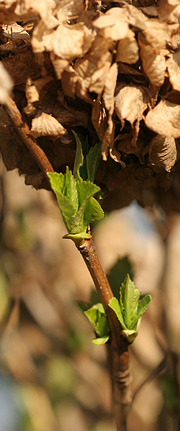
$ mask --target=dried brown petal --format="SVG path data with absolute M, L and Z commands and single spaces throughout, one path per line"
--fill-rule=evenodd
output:
M 112 115 L 114 111 L 114 94 L 116 86 L 118 72 L 118 68 L 116 63 L 114 63 L 109 70 L 109 72 L 107 76 L 106 77 L 105 81 L 103 97 L 104 103 L 106 108 L 110 113 Z
M 105 132 L 107 128 L 107 117 L 105 108 L 103 102 L 99 98 L 94 102 L 92 110 L 92 115 L 91 119 L 94 127 L 98 135 L 100 141 L 102 142 Z
M 113 153 L 111 151 L 112 144 L 114 139 L 114 129 L 115 131 L 114 124 L 112 118 L 112 117 L 114 110 L 114 94 L 116 86 L 118 71 L 117 65 L 115 62 L 111 67 L 107 76 L 106 77 L 103 96 L 104 105 L 108 112 L 108 126 L 103 137 L 102 143 L 102 147 L 101 149 L 103 160 L 107 159 L 109 147 L 110 147 L 110 153 L 111 157 L 113 157 Z
M 100 30 L 100 34 L 105 38 L 110 38 L 115 41 L 119 40 L 126 37 L 128 35 L 129 27 L 127 20 L 127 10 L 124 8 L 110 8 L 106 13 L 102 15 L 93 22 L 93 25 L 99 29 Z
M 82 57 L 90 48 L 94 38 L 95 34 L 83 24 L 79 23 L 74 25 L 68 26 L 60 25 L 54 33 L 53 36 L 53 42 L 52 49 L 57 56 L 63 59 L 66 59 L 70 61 L 78 57 Z
M 158 135 L 151 140 L 149 150 L 149 159 L 150 165 L 152 165 L 156 171 L 160 171 L 164 170 L 168 172 L 170 172 L 172 168 L 175 164 L 177 160 L 177 149 L 175 139 L 172 137 L 168 137 L 166 138 L 162 136 Z
M 75 64 L 76 80 L 76 95 L 81 98 L 91 103 L 91 99 L 87 91 L 93 91 L 100 95 L 103 90 L 105 79 L 111 64 L 112 59 L 112 55 L 109 50 L 112 45 L 112 40 L 107 41 L 101 37 L 97 37 L 93 43 L 91 48 L 89 52 L 82 59 L 78 59 Z
M 174 90 L 180 91 L 180 51 L 176 52 L 168 59 L 166 63 L 170 82 Z
M 69 63 L 69 61 L 64 59 L 62 59 L 55 55 L 53 51 L 51 52 L 50 53 L 50 58 L 54 68 L 56 75 L 57 79 L 61 79 L 62 75 L 64 71 L 67 67 Z
M 32 114 L 36 111 L 36 106 L 35 108 L 34 103 L 39 101 L 39 92 L 38 92 L 36 87 L 32 82 L 31 78 L 28 78 L 26 84 L 25 92 L 27 101 L 27 105 L 24 109 L 24 111 L 27 115 L 31 115 Z
M 180 105 L 175 104 L 170 102 L 166 100 L 161 100 L 155 108 L 148 112 L 148 113 L 145 119 L 145 123 L 148 128 L 152 130 L 156 133 L 165 137 L 172 137 L 176 138 L 180 137 Z
M 61 81 L 63 89 L 65 95 L 71 98 L 73 98 L 75 97 L 76 85 L 78 79 L 78 75 L 74 69 L 70 64 L 63 73 Z
M 31 41 L 32 48 L 34 53 L 40 53 L 46 51 L 51 51 L 53 50 L 54 36 L 54 32 L 53 30 L 48 28 L 42 19 L 41 21 L 39 21 L 33 32 L 33 33 Z
M 102 67 L 98 69 L 94 72 L 92 76 L 89 80 L 89 91 L 92 92 L 99 94 L 102 92 L 104 85 L 104 81 L 106 77 L 109 73 L 108 74 L 110 67 L 110 62 L 106 62 Z M 88 83 L 88 80 L 87 81 Z
M 126 37 L 122 39 L 118 42 L 117 47 L 116 61 L 119 61 L 124 62 L 129 64 L 133 64 L 137 62 L 139 58 L 139 48 L 133 32 L 130 29 L 127 37 Z
M 157 6 L 153 5 L 148 6 L 142 7 L 140 8 L 143 13 L 148 16 L 155 17 L 159 16 L 158 15 Z
M 148 19 L 143 13 L 140 9 L 130 4 L 129 3 L 126 7 L 128 14 L 128 22 L 131 26 L 139 28 L 141 30 L 143 30 L 145 28 L 146 22 Z
M 179 22 L 180 13 L 180 9 L 179 0 L 158 0 L 157 8 L 158 10 L 158 16 L 163 22 L 163 20 L 169 23 L 174 23 Z
M 140 52 L 140 56 L 142 60 L 142 63 L 143 69 L 152 84 L 158 87 L 160 87 L 164 82 L 165 77 L 166 63 L 165 58 L 164 56 L 160 54 L 158 55 L 154 53 L 154 50 L 151 45 L 146 44 L 143 40 L 139 37 Z
M 51 10 L 55 7 L 55 3 L 54 0 L 49 0 L 51 1 L 45 0 L 23 0 L 23 2 L 13 2 L 16 3 L 15 12 L 18 15 L 32 14 L 37 13 L 40 17 L 44 18 L 49 15 L 51 14 Z
M 30 40 L 30 36 L 28 32 L 24 30 L 24 28 L 16 23 L 9 25 L 3 25 L 2 28 L 3 32 L 3 36 L 7 37 L 8 39 L 19 40 Z
M 31 131 L 30 132 L 32 136 L 36 138 L 42 136 L 50 136 L 55 137 L 57 138 L 62 136 L 66 133 L 66 129 L 53 117 L 43 112 L 43 113 L 35 117 L 32 121 Z
M 122 85 L 119 90 L 115 99 L 115 111 L 121 122 L 122 127 L 123 129 L 126 120 L 130 122 L 132 127 L 136 120 L 140 121 L 142 119 L 143 113 L 147 107 L 150 100 L 148 93 L 144 87 L 140 86 L 130 85 L 132 86 Z
M 167 24 L 164 22 L 160 22 L 160 20 L 154 19 L 148 19 L 145 24 L 144 31 L 143 29 L 143 34 L 145 38 L 145 43 L 149 45 L 153 48 L 153 52 L 157 54 L 160 54 L 161 49 L 165 48 L 167 43 L 170 42 L 170 35 L 169 33 Z
M 111 117 L 109 117 L 108 122 L 108 126 L 104 134 L 102 142 L 101 152 L 103 160 L 106 161 L 107 159 L 108 154 L 108 150 L 110 147 L 110 152 L 111 158 L 115 158 L 114 155 L 113 151 L 111 151 L 111 149 L 113 145 L 114 138 L 115 128 L 114 122 L 113 122 Z M 116 161 L 118 161 L 117 158 Z
M 59 5 L 57 7 L 57 13 L 58 19 L 60 14 L 61 16 L 62 11 L 63 11 L 66 17 L 66 19 L 72 17 L 76 17 L 82 13 L 85 7 L 84 2 L 84 0 L 61 0 Z
M 52 78 L 51 76 L 47 76 L 43 78 L 41 78 L 39 79 L 33 82 L 32 82 L 31 78 L 28 78 L 26 83 L 25 92 L 27 101 L 27 105 L 24 109 L 24 112 L 28 115 L 33 115 L 31 114 L 35 113 L 37 104 L 36 102 L 39 102 L 40 96 L 40 92 L 51 80 L 52 82 Z

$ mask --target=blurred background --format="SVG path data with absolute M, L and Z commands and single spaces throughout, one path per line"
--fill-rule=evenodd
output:
M 94 335 L 89 323 L 78 307 L 77 302 L 82 301 L 88 302 L 92 293 L 93 285 L 85 264 L 71 241 L 63 240 L 62 236 L 66 233 L 59 210 L 51 194 L 45 190 L 37 191 L 24 184 L 24 178 L 19 176 L 17 171 L 7 172 L 1 162 L 0 167 L 0 327 L 1 335 L 0 356 L 0 431 L 116 431 L 111 408 L 111 386 L 106 364 L 106 346 L 94 346 L 91 340 Z M 152 302 L 142 319 L 138 336 L 131 348 L 131 364 L 133 379 L 133 391 L 136 395 L 129 416 L 128 431 L 174 431 L 180 429 L 180 396 L 179 391 L 180 381 L 180 265 L 180 215 L 172 214 L 167 217 L 159 208 L 143 210 L 134 202 L 127 208 L 107 214 L 104 219 L 94 227 L 94 239 L 103 265 L 113 284 L 119 287 L 127 271 L 134 274 L 135 283 L 142 293 L 152 293 Z

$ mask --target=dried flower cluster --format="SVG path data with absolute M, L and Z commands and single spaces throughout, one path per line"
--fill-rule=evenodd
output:
M 57 0 L 0 0 L 0 22 L 1 26 L 0 43 L 1 60 L 0 69 L 0 101 L 4 104 L 9 93 L 14 85 L 14 98 L 22 114 L 24 120 L 29 126 L 31 135 L 45 151 L 55 170 L 64 171 L 66 163 L 72 167 L 75 150 L 75 144 L 72 129 L 84 134 L 88 133 L 91 146 L 100 139 L 102 146 L 102 161 L 97 176 L 97 181 L 106 193 L 105 205 L 111 208 L 123 206 L 135 198 L 143 205 L 161 204 L 167 210 L 172 209 L 179 210 L 180 184 L 179 140 L 180 136 L 180 5 L 179 0 L 135 0 L 131 1 Z M 32 184 L 37 188 L 45 186 L 42 175 L 32 157 L 15 136 L 12 124 L 1 107 L 0 133 L 1 131 L 0 146 L 7 169 L 19 168 L 20 172 L 26 174 L 26 184 Z

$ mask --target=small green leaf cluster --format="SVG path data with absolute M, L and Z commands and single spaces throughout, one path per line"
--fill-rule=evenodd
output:
M 77 134 L 73 131 L 76 141 L 76 155 L 74 165 L 73 173 L 66 167 L 66 174 L 58 173 L 47 173 L 50 180 L 51 186 L 56 196 L 59 207 L 65 224 L 68 231 L 68 234 L 63 237 L 66 238 L 70 238 L 76 243 L 80 242 L 84 239 L 90 238 L 91 236 L 87 231 L 88 225 L 93 222 L 102 218 L 104 215 L 102 208 L 94 197 L 101 189 L 93 183 L 96 171 L 100 158 L 100 150 L 99 143 L 89 151 L 84 161 L 84 159 L 81 142 Z M 86 172 L 87 178 L 84 180 L 80 175 L 80 168 L 84 168 L 83 171 Z
M 122 329 L 122 334 L 127 338 L 129 343 L 133 342 L 138 333 L 138 323 L 141 317 L 146 310 L 148 305 L 151 301 L 151 296 L 148 294 L 141 298 L 140 292 L 135 286 L 135 284 L 131 280 L 128 274 L 125 279 L 120 288 L 120 302 L 114 296 L 110 301 L 108 305 L 115 313 L 121 325 Z
M 135 286 L 128 274 L 125 279 L 120 288 L 120 302 L 117 298 L 113 297 L 110 301 L 108 305 L 115 313 L 120 323 L 122 329 L 121 330 L 122 335 L 127 339 L 129 343 L 132 343 L 136 337 L 138 333 L 138 323 L 142 315 L 145 311 L 148 305 L 151 301 L 151 295 L 146 295 L 141 298 L 140 292 Z M 97 337 L 93 342 L 98 345 L 106 343 L 109 339 L 110 335 L 110 330 L 107 317 L 103 306 L 100 302 L 84 312 L 89 320 L 97 336 Z
M 97 303 L 90 308 L 84 312 L 91 324 L 97 336 L 98 337 L 92 340 L 94 344 L 99 345 L 105 344 L 109 339 L 110 330 L 107 317 L 103 306 L 102 303 Z

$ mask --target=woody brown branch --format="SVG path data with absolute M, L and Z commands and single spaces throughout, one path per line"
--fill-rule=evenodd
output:
M 86 264 L 91 275 L 98 293 L 100 300 L 105 308 L 111 329 L 111 337 L 110 342 L 107 346 L 108 352 L 108 359 L 111 376 L 113 399 L 113 408 L 117 427 L 117 431 L 127 431 L 127 416 L 132 401 L 131 386 L 130 387 L 131 380 L 131 376 L 129 362 L 129 354 L 128 343 L 121 333 L 121 326 L 113 310 L 108 307 L 109 302 L 113 297 L 113 293 L 101 264 L 94 244 L 92 238 L 84 241 L 81 246 L 77 246 Z
M 49 160 L 43 150 L 37 143 L 35 139 L 30 137 L 30 131 L 28 125 L 24 122 L 23 122 L 21 114 L 16 104 L 11 97 L 8 97 L 8 98 L 4 107 L 8 115 L 14 126 L 17 133 L 21 140 L 25 145 L 31 153 L 34 159 L 49 183 L 49 179 L 47 175 L 47 172 L 54 172 L 54 170 Z
M 113 393 L 113 403 L 114 411 L 117 427 L 117 431 L 126 431 L 127 427 L 127 415 L 131 400 L 129 360 L 128 344 L 122 336 L 120 324 L 113 310 L 108 307 L 109 301 L 113 298 L 113 294 L 104 271 L 98 257 L 97 252 L 92 239 L 84 241 L 83 244 L 77 246 L 85 262 L 92 277 L 100 299 L 106 311 L 111 329 L 111 342 L 108 347 L 108 353 L 111 376 Z M 35 140 L 30 137 L 30 133 L 28 125 L 22 121 L 22 117 L 14 101 L 9 97 L 6 103 L 5 108 L 20 138 L 29 150 L 43 173 L 48 180 L 47 172 L 54 172 L 53 168 L 42 148 L 40 148 Z

